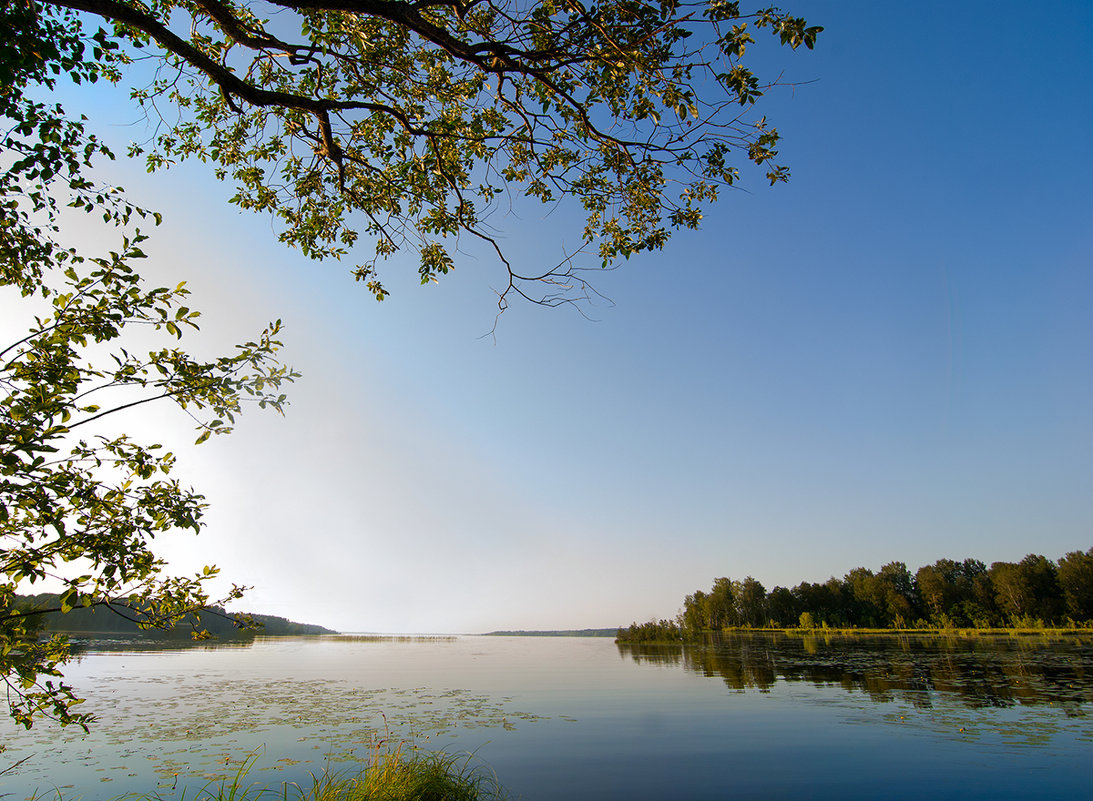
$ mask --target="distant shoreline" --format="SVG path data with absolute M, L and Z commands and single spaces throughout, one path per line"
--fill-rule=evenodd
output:
M 486 633 L 482 636 L 507 636 L 540 637 L 616 637 L 619 631 L 619 627 L 606 628 L 571 630 L 528 630 L 496 631 Z
M 40 616 L 43 632 L 82 635 L 133 635 L 138 637 L 191 636 L 192 631 L 203 631 L 212 636 L 242 638 L 260 634 L 270 636 L 331 635 L 340 633 L 319 625 L 296 622 L 280 616 L 255 613 L 231 613 L 218 606 L 208 606 L 178 617 L 172 626 L 141 628 L 141 613 L 134 614 L 124 599 L 117 599 L 112 606 L 104 602 L 66 607 L 56 593 L 42 593 L 34 595 L 14 595 L 12 607 L 24 616 Z

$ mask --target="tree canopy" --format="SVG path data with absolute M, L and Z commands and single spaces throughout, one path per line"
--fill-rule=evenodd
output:
M 176 458 L 159 446 L 111 431 L 110 424 L 148 402 L 172 401 L 195 421 L 200 444 L 212 434 L 227 433 L 248 401 L 280 411 L 286 399 L 279 389 L 296 374 L 277 362 L 279 322 L 227 355 L 209 360 L 196 359 L 177 344 L 186 330 L 196 328 L 198 312 L 186 306 L 186 286 L 148 287 L 133 267 L 144 255 L 139 220 L 158 221 L 158 215 L 133 206 L 117 188 L 96 186 L 87 176 L 93 159 L 111 154 L 77 119 L 69 119 L 59 105 L 39 102 L 32 93 L 52 87 L 59 73 L 91 80 L 108 60 L 85 59 L 86 43 L 68 27 L 35 15 L 28 7 L 8 5 L 1 12 L 0 24 L 15 19 L 14 36 L 0 43 L 0 159 L 0 285 L 16 314 L 5 316 L 0 345 L 0 669 L 12 717 L 28 727 L 41 715 L 86 726 L 90 716 L 74 711 L 79 699 L 60 673 L 69 653 L 63 637 L 39 638 L 44 613 L 102 606 L 143 626 L 167 627 L 212 603 L 205 588 L 218 571 L 210 566 L 194 577 L 171 576 L 152 548 L 153 538 L 176 529 L 200 530 L 205 499 L 170 476 Z M 64 240 L 61 219 L 66 207 L 99 215 L 120 241 L 116 251 L 94 256 Z M 63 587 L 52 608 L 28 607 L 18 602 L 16 592 L 45 579 Z M 111 48 L 105 36 L 91 40 L 103 54 Z
M 63 583 L 58 609 L 105 606 L 146 626 L 169 625 L 212 603 L 204 589 L 216 568 L 191 578 L 169 576 L 152 549 L 152 539 L 173 529 L 200 529 L 204 498 L 171 477 L 173 454 L 105 428 L 127 410 L 155 401 L 171 401 L 196 420 L 200 441 L 228 430 L 247 401 L 281 410 L 281 385 L 296 375 L 277 362 L 279 322 L 226 357 L 196 360 L 177 341 L 197 323 L 184 284 L 149 288 L 133 265 L 143 258 L 141 223 L 160 218 L 90 178 L 93 161 L 114 158 L 107 146 L 50 97 L 61 78 L 81 84 L 151 75 L 131 96 L 158 124 L 155 136 L 130 148 L 154 171 L 188 158 L 210 163 L 216 178 L 235 184 L 234 204 L 279 219 L 279 238 L 314 259 L 347 257 L 362 235 L 374 246 L 354 271 L 378 300 L 386 297 L 378 262 L 406 249 L 416 252 L 422 284 L 450 271 L 463 236 L 491 247 L 508 275 L 498 305 L 519 297 L 552 306 L 586 296 L 582 271 L 663 247 L 675 229 L 698 227 L 705 207 L 741 178 L 740 164 L 752 162 L 772 185 L 788 178 L 788 169 L 777 161 L 778 132 L 752 106 L 778 78 L 760 78 L 744 61 L 762 31 L 780 46 L 812 48 L 821 29 L 774 8 L 743 12 L 737 2 L 522 0 L 12 0 L 0 6 L 0 265 L 0 288 L 19 294 L 23 328 L 0 351 L 0 673 L 6 682 L 12 715 L 27 727 L 41 713 L 85 726 L 74 691 L 60 677 L 68 653 L 63 640 L 37 638 L 44 610 L 19 607 L 15 592 L 42 579 Z M 520 266 L 509 260 L 495 236 L 494 222 L 509 196 L 550 203 L 573 200 L 585 214 L 578 246 L 540 264 Z M 116 251 L 93 255 L 65 239 L 61 228 L 66 208 L 97 214 L 118 233 Z M 167 340 L 146 350 L 149 332 Z
M 487 243 L 507 270 L 507 285 L 498 292 L 501 309 L 515 294 L 550 306 L 573 301 L 587 291 L 582 270 L 609 266 L 635 253 L 662 248 L 675 229 L 698 227 L 705 207 L 741 178 L 740 163 L 752 162 L 771 184 L 788 179 L 788 168 L 777 162 L 778 131 L 752 106 L 779 78 L 756 75 L 746 59 L 761 32 L 788 48 L 813 47 L 821 28 L 773 7 L 747 12 L 736 2 L 518 0 L 156 0 L 13 0 L 19 35 L 37 41 L 51 28 L 93 44 L 94 58 L 85 77 L 119 80 L 126 65 L 143 58 L 154 61 L 154 79 L 134 92 L 134 98 L 164 123 L 151 141 L 132 146 L 155 170 L 188 157 L 211 163 L 217 177 L 235 182 L 234 204 L 278 218 L 280 239 L 316 259 L 345 256 L 363 233 L 375 243 L 373 253 L 355 266 L 355 274 L 379 300 L 387 296 L 377 263 L 404 248 L 417 252 L 422 284 L 451 271 L 461 235 Z M 508 259 L 495 236 L 494 218 L 514 194 L 550 203 L 572 198 L 584 209 L 580 245 L 541 264 L 517 265 Z
M 941 559 L 912 573 L 903 562 L 890 562 L 875 572 L 862 566 L 849 571 L 842 579 L 833 577 L 823 584 L 803 582 L 792 588 L 776 587 L 768 593 L 760 582 L 749 576 L 741 582 L 722 577 L 714 580 L 711 590 L 688 594 L 676 619 L 637 624 L 619 630 L 619 641 L 672 641 L 726 628 L 788 627 L 915 628 L 1043 628 L 1050 625 L 1089 628 L 1093 623 L 1093 547 L 1086 552 L 1074 551 L 1054 562 L 1041 555 L 1029 554 L 1018 563 L 994 562 L 988 568 L 982 561 Z

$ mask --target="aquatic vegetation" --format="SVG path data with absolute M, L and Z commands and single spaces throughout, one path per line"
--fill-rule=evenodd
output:
M 379 755 L 360 774 L 338 774 L 320 776 L 309 790 L 299 790 L 299 801 L 485 801 L 507 798 L 493 773 L 475 765 L 472 757 L 436 752 L 409 751 L 403 745 Z
M 326 641 L 342 643 L 419 643 L 454 642 L 458 638 L 454 635 L 402 635 L 380 634 L 336 634 L 326 637 Z
M 427 752 L 473 753 L 494 768 L 510 794 L 556 799 L 696 798 L 730 778 L 738 798 L 872 798 L 881 786 L 894 801 L 951 796 L 951 788 L 976 786 L 990 798 L 1081 797 L 1088 795 L 1088 757 L 1093 728 L 1093 632 L 1063 637 L 840 635 L 818 628 L 810 632 L 711 635 L 708 642 L 621 646 L 575 638 L 531 641 L 478 637 L 428 645 L 328 644 L 320 638 L 205 651 L 91 653 L 75 667 L 97 688 L 90 700 L 118 716 L 84 738 L 57 744 L 47 730 L 17 733 L 3 757 L 11 763 L 32 753 L 34 758 L 0 778 L 4 801 L 37 797 L 44 801 L 318 801 L 314 776 L 327 777 L 326 799 L 354 798 L 349 780 L 399 742 L 411 758 Z M 242 758 L 262 744 L 262 756 L 232 789 Z M 908 745 L 912 746 L 930 770 L 906 770 Z M 803 770 L 785 770 L 787 752 Z
M 399 743 L 393 747 L 380 744 L 363 767 L 313 775 L 311 784 L 307 786 L 286 782 L 274 787 L 250 781 L 250 773 L 259 761 L 260 753 L 251 753 L 242 760 L 233 776 L 204 785 L 195 792 L 181 791 L 180 801 L 320 801 L 501 801 L 508 797 L 493 773 L 475 761 L 473 755 L 457 755 L 444 752 L 425 752 L 408 743 Z M 129 794 L 121 797 L 116 801 L 162 801 L 174 794 L 161 789 L 149 794 Z
M 230 781 L 244 757 L 259 743 L 266 744 L 270 758 L 251 766 L 249 780 L 269 785 L 307 775 L 306 771 L 351 769 L 372 759 L 377 742 L 411 742 L 434 750 L 461 749 L 454 741 L 469 731 L 500 732 L 544 719 L 515 705 L 510 698 L 493 696 L 457 687 L 368 687 L 347 678 L 315 678 L 295 676 L 259 676 L 242 683 L 223 671 L 196 669 L 163 676 L 132 672 L 122 664 L 94 671 L 90 679 L 89 706 L 111 712 L 90 735 L 36 728 L 11 745 L 11 760 L 33 753 L 34 759 L 19 768 L 20 781 L 43 788 L 58 786 L 66 799 L 78 794 L 68 775 L 61 781 L 55 767 L 63 763 L 84 766 L 94 780 L 117 790 L 144 789 L 130 778 L 135 771 L 158 783 L 161 794 L 172 788 Z M 271 659 L 280 652 L 270 642 L 258 646 L 263 659 Z M 237 649 L 220 649 L 219 654 L 231 654 Z

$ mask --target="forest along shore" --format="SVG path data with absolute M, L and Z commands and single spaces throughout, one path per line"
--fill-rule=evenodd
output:
M 995 631 L 1062 632 L 1093 629 L 1093 547 L 1086 552 L 1074 551 L 1055 561 L 1033 553 L 1018 562 L 994 562 L 989 566 L 976 559 L 941 559 L 912 573 L 903 562 L 890 562 L 876 572 L 859 566 L 840 579 L 833 577 L 823 583 L 802 582 L 793 588 L 777 587 L 769 591 L 751 575 L 739 582 L 723 577 L 715 579 L 709 591 L 697 590 L 683 599 L 683 609 L 675 618 L 636 623 L 618 630 L 617 639 L 624 642 L 679 641 L 722 630 L 819 629 L 855 631 Z

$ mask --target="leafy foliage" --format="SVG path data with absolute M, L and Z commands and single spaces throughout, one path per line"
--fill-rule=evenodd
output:
M 508 286 L 499 293 L 502 309 L 512 293 L 549 305 L 573 301 L 587 288 L 579 275 L 585 260 L 606 267 L 639 252 L 661 249 L 676 229 L 698 227 L 705 207 L 741 178 L 737 161 L 757 164 L 771 184 L 788 179 L 788 169 L 777 161 L 779 133 L 751 108 L 774 82 L 760 78 L 745 62 L 759 32 L 770 32 L 779 46 L 812 48 L 822 28 L 771 7 L 748 13 L 732 1 L 612 0 L 589 5 L 577 0 L 242 0 L 42 0 L 40 19 L 76 32 L 79 22 L 58 15 L 71 8 L 107 22 L 109 34 L 95 33 L 119 62 L 147 53 L 161 65 L 152 81 L 133 95 L 154 116 L 163 105 L 171 110 L 155 140 L 133 147 L 153 171 L 190 157 L 211 163 L 217 177 L 236 183 L 235 204 L 280 219 L 280 239 L 316 259 L 346 256 L 363 232 L 375 242 L 375 252 L 354 271 L 380 301 L 388 294 L 378 274 L 378 262 L 405 248 L 417 251 L 422 284 L 451 271 L 461 234 L 488 243 L 508 270 Z M 571 197 L 584 209 L 580 248 L 531 271 L 517 270 L 500 249 L 490 221 L 511 191 L 547 204 Z
M 909 627 L 1042 628 L 1050 624 L 1093 627 L 1093 547 L 1086 552 L 1074 551 L 1055 562 L 1031 553 L 1018 563 L 996 562 L 989 567 L 975 559 L 958 562 L 944 558 L 912 574 L 903 562 L 891 562 L 876 572 L 859 566 L 840 579 L 833 577 L 823 584 L 803 582 L 792 588 L 776 587 L 767 593 L 762 584 L 750 576 L 741 582 L 719 577 L 708 592 L 700 590 L 686 596 L 677 620 L 636 624 L 618 631 L 619 642 L 645 642 L 684 639 L 706 632 L 732 628 L 785 627 L 890 628 L 901 629 Z
M 451 271 L 460 235 L 488 242 L 508 271 L 501 309 L 513 293 L 550 306 L 584 296 L 581 256 L 605 268 L 635 253 L 662 248 L 674 230 L 699 226 L 703 208 L 741 178 L 735 160 L 757 164 L 773 185 L 789 176 L 777 159 L 778 132 L 750 109 L 769 86 L 743 62 L 757 31 L 770 31 L 780 46 L 812 48 L 821 29 L 771 7 L 746 14 L 735 1 L 613 0 L 587 7 L 578 0 L 422 0 L 13 0 L 0 6 L 0 115 L 10 126 L 0 142 L 0 286 L 23 295 L 26 332 L 0 351 L 0 672 L 9 684 L 12 715 L 28 727 L 38 712 L 85 725 L 59 670 L 67 655 L 63 640 L 37 641 L 39 611 L 16 608 L 16 588 L 47 579 L 64 582 L 59 611 L 102 604 L 149 626 L 168 625 L 210 602 L 203 591 L 215 568 L 193 578 L 166 577 L 149 544 L 154 537 L 177 528 L 199 530 L 204 499 L 170 477 L 175 458 L 158 447 L 103 433 L 115 414 L 156 400 L 172 401 L 196 421 L 200 441 L 230 430 L 245 401 L 282 410 L 281 385 L 295 375 L 277 363 L 279 322 L 229 356 L 202 362 L 177 346 L 199 315 L 186 305 L 186 286 L 146 288 L 132 265 L 144 257 L 139 221 L 159 216 L 129 204 L 117 189 L 98 187 L 86 176 L 93 159 L 114 157 L 105 146 L 59 106 L 39 101 L 59 80 L 116 82 L 138 57 L 156 64 L 155 77 L 132 96 L 152 114 L 171 108 L 153 141 L 132 147 L 154 171 L 188 157 L 211 163 L 215 176 L 236 184 L 235 204 L 280 219 L 280 239 L 316 259 L 346 256 L 362 233 L 375 240 L 375 253 L 355 270 L 378 300 L 388 295 L 377 273 L 378 262 L 405 248 L 416 251 L 423 284 Z M 571 197 L 584 209 L 579 250 L 527 273 L 514 269 L 493 236 L 490 220 L 510 190 L 547 204 Z M 92 258 L 61 243 L 58 225 L 64 206 L 99 215 L 119 232 L 118 250 Z M 130 344 L 134 328 L 168 340 L 149 351 Z
M 644 624 L 632 623 L 629 627 L 617 629 L 616 642 L 677 642 L 682 640 L 684 630 L 678 622 L 661 619 L 663 620 L 652 620 Z
M 211 566 L 192 578 L 168 576 L 150 546 L 154 537 L 175 529 L 200 530 L 204 499 L 169 476 L 176 458 L 158 446 L 104 433 L 105 418 L 157 400 L 170 400 L 197 423 L 200 443 L 213 434 L 227 433 L 247 401 L 281 411 L 286 399 L 279 389 L 296 375 L 277 361 L 279 322 L 226 357 L 198 361 L 176 345 L 185 330 L 196 328 L 197 312 L 185 306 L 186 286 L 147 288 L 135 270 L 145 236 L 130 224 L 155 215 L 128 204 L 119 190 L 98 188 L 84 175 L 94 156 L 111 155 L 78 121 L 67 118 L 61 106 L 39 103 L 28 94 L 34 83 L 50 88 L 61 73 L 78 82 L 112 76 L 115 47 L 101 32 L 85 43 L 70 20 L 37 15 L 21 4 L 8 4 L 0 12 L 0 22 L 15 33 L 0 43 L 0 114 L 11 126 L 0 138 L 4 172 L 0 177 L 0 288 L 17 295 L 25 333 L 0 348 L 0 671 L 6 684 L 11 716 L 28 728 L 39 713 L 86 727 L 89 716 L 73 710 L 80 701 L 60 676 L 69 652 L 62 636 L 39 642 L 42 612 L 16 603 L 16 589 L 48 579 L 62 584 L 57 611 L 102 605 L 145 626 L 166 627 L 211 603 L 204 587 L 218 572 Z M 61 205 L 100 214 L 105 224 L 118 229 L 119 249 L 92 258 L 60 243 Z M 134 329 L 143 329 L 142 339 L 166 338 L 167 342 L 140 353 L 130 343 Z M 4 324 L 17 329 L 21 321 L 8 318 Z

